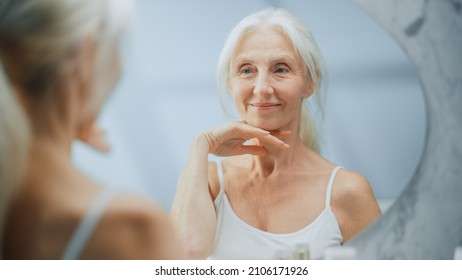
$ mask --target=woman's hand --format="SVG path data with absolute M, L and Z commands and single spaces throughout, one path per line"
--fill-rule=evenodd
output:
M 89 126 L 85 128 L 81 128 L 78 133 L 77 138 L 80 141 L 88 145 L 98 151 L 102 153 L 108 153 L 111 149 L 109 144 L 108 143 L 105 138 L 105 131 L 99 127 L 97 123 L 95 122 Z
M 289 135 L 291 131 L 285 131 L 273 133 L 262 129 L 251 126 L 242 121 L 232 122 L 227 124 L 207 131 L 202 135 L 205 139 L 209 148 L 209 153 L 219 156 L 232 156 L 246 154 L 250 154 L 260 156 L 266 155 L 266 150 L 261 144 L 273 145 L 281 149 L 285 149 L 290 146 L 277 137 L 283 137 Z M 245 143 L 252 139 L 257 139 L 260 144 L 252 144 L 246 145 Z

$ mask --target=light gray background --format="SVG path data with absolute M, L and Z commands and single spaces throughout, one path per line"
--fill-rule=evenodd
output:
M 242 18 L 265 7 L 276 6 L 285 8 L 297 16 L 312 29 L 327 65 L 329 76 L 324 129 L 326 142 L 324 154 L 330 160 L 362 174 L 368 178 L 383 209 L 387 208 L 408 183 L 420 159 L 424 142 L 426 119 L 424 101 L 416 74 L 402 48 L 368 15 L 348 0 L 224 1 L 205 0 L 191 1 L 169 1 L 137 0 L 136 13 L 125 56 L 126 65 L 124 76 L 102 114 L 100 123 L 108 132 L 108 139 L 114 147 L 110 155 L 101 155 L 80 144 L 76 144 L 73 156 L 77 165 L 91 176 L 109 186 L 146 195 L 157 200 L 167 212 L 175 192 L 177 178 L 186 161 L 189 145 L 196 134 L 208 128 L 227 122 L 219 104 L 215 88 L 215 68 L 219 53 L 229 31 Z M 409 17 L 414 16 L 409 9 Z

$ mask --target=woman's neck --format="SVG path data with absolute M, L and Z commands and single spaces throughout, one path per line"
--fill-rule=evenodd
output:
M 307 153 L 309 153 L 309 149 L 304 145 L 298 134 L 291 133 L 287 136 L 281 139 L 291 147 L 283 150 L 273 145 L 261 143 L 267 151 L 267 154 L 264 156 L 253 156 L 253 167 L 257 172 L 266 177 L 284 170 L 292 169 L 296 166 L 300 166 L 300 161 L 307 157 Z
M 66 139 L 49 137 L 43 136 L 33 138 L 29 148 L 29 156 L 26 181 L 25 182 L 26 185 L 40 185 L 43 181 L 48 184 L 66 177 L 70 174 L 74 174 L 75 169 L 72 163 L 71 154 L 71 141 Z
M 71 156 L 71 152 L 72 144 L 75 138 L 75 134 L 72 129 L 51 129 L 47 130 L 39 131 L 34 132 L 33 138 L 31 142 L 31 153 L 32 153 L 38 156 L 45 156 L 50 155 L 55 156 L 59 156 L 66 159 L 70 162 Z

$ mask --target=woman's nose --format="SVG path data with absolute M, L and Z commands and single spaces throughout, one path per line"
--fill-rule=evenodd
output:
M 261 74 L 259 73 L 255 80 L 254 88 L 253 93 L 256 95 L 270 95 L 274 93 L 274 89 L 271 85 L 270 76 L 266 74 Z

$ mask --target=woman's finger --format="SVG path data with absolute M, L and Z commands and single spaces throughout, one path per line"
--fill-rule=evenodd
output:
M 106 142 L 104 138 L 100 137 L 92 137 L 86 140 L 88 141 L 84 142 L 89 145 L 96 150 L 102 153 L 106 153 L 110 152 L 111 148 L 109 144 Z
M 271 132 L 249 125 L 243 121 L 239 121 L 241 122 L 237 122 L 238 126 L 234 128 L 241 130 L 240 131 L 243 139 L 248 140 L 252 138 L 256 138 L 263 141 L 263 142 L 275 145 L 283 149 L 290 147 L 284 142 L 281 139 L 288 137 L 292 132 L 288 130 Z
M 77 134 L 77 139 L 93 148 L 98 151 L 102 153 L 106 153 L 110 152 L 111 148 L 105 138 L 106 134 L 105 130 L 102 129 L 95 124 L 90 128 L 86 130 L 80 131 L 78 135 Z
M 274 145 L 281 149 L 286 149 L 290 147 L 289 145 L 280 139 L 270 134 L 257 139 L 262 142 Z
M 243 145 L 239 147 L 238 154 L 235 155 L 248 154 L 249 154 L 257 156 L 262 156 L 266 155 L 267 152 L 265 148 L 261 146 L 253 145 Z
M 245 154 L 249 154 L 261 156 L 265 155 L 267 151 L 263 146 L 250 144 L 246 145 L 249 140 L 256 139 L 261 143 L 264 143 L 268 145 L 273 145 L 281 149 L 285 149 L 289 147 L 282 139 L 290 135 L 290 131 L 285 131 L 271 132 L 249 125 L 242 121 L 234 122 L 209 130 L 204 135 L 209 147 L 209 152 L 216 155 L 227 156 Z

